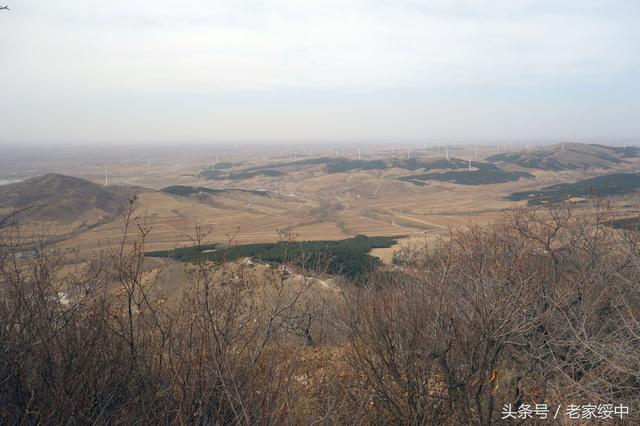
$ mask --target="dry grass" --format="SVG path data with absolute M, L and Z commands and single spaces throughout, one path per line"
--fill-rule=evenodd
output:
M 532 189 L 554 183 L 574 181 L 592 175 L 607 173 L 615 170 L 569 171 L 534 171 L 536 178 L 494 185 L 468 186 L 439 182 L 418 186 L 395 179 L 409 172 L 401 169 L 328 174 L 318 166 L 284 168 L 288 175 L 276 178 L 259 177 L 244 181 L 216 182 L 199 179 L 196 174 L 211 160 L 183 158 L 179 160 L 151 162 L 151 168 L 139 161 L 116 163 L 111 167 L 113 184 L 137 185 L 155 189 L 174 184 L 268 190 L 270 196 L 264 197 L 239 192 L 221 194 L 195 199 L 153 192 L 139 194 L 139 204 L 153 230 L 147 242 L 148 250 L 161 250 L 191 244 L 188 236 L 196 226 L 213 228 L 208 240 L 222 243 L 233 236 L 238 243 L 272 242 L 278 239 L 278 229 L 296 232 L 300 240 L 324 240 L 341 239 L 358 234 L 389 236 L 394 235 L 407 235 L 409 239 L 446 235 L 449 227 L 458 228 L 475 224 L 482 225 L 493 222 L 501 212 L 516 205 L 501 198 L 512 192 Z M 65 247 L 79 249 L 80 253 L 87 256 L 107 243 L 107 239 L 117 240 L 123 233 L 117 220 L 80 233 L 73 233 L 81 223 L 94 221 L 98 216 L 89 215 L 73 223 L 40 222 L 28 224 L 24 231 L 69 237 L 64 243 Z M 238 154 L 233 161 L 245 163 L 241 167 L 269 164 L 277 160 L 259 154 Z M 60 171 L 91 179 L 98 183 L 102 182 L 101 170 L 88 170 L 67 165 Z M 329 217 L 318 217 L 314 212 L 327 200 L 342 204 L 342 209 L 331 213 Z M 461 147 L 451 151 L 451 155 L 460 158 L 473 158 L 474 150 Z M 616 170 L 634 170 L 637 165 L 633 163 L 619 166 Z M 432 153 L 422 158 L 441 158 L 443 153 Z M 481 149 L 481 154 L 492 154 L 489 149 Z

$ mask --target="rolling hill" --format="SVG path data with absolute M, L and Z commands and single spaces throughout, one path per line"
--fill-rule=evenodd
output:
M 236 192 L 262 196 L 266 196 L 268 194 L 264 191 L 242 189 L 215 189 L 198 186 L 198 187 L 183 185 L 172 185 L 161 189 L 161 192 L 182 196 L 190 196 L 204 194 L 217 194 L 232 193 Z
M 582 180 L 574 183 L 567 183 L 552 185 L 541 189 L 537 191 L 525 191 L 513 193 L 506 198 L 514 201 L 527 200 L 529 205 L 536 205 L 557 202 L 570 198 L 585 198 L 591 196 L 607 196 L 622 195 L 638 191 L 640 190 L 640 174 L 634 173 L 614 173 Z
M 534 176 L 525 172 L 514 172 L 501 170 L 497 169 L 482 169 L 470 171 L 464 170 L 457 170 L 440 173 L 430 173 L 418 175 L 407 176 L 399 179 L 401 180 L 413 183 L 421 186 L 426 181 L 436 181 L 449 182 L 464 185 L 481 185 L 501 183 L 515 181 L 521 178 L 531 178 Z
M 212 180 L 233 180 L 246 179 L 258 176 L 278 177 L 286 175 L 278 169 L 303 170 L 315 166 L 323 166 L 322 170 L 328 174 L 342 173 L 355 171 L 374 170 L 382 171 L 392 168 L 402 169 L 411 171 L 422 170 L 428 171 L 446 169 L 465 169 L 469 166 L 467 161 L 458 158 L 421 160 L 416 158 L 404 159 L 389 159 L 359 160 L 340 157 L 334 158 L 322 157 L 291 162 L 271 164 L 260 166 L 255 166 L 226 174 L 218 170 L 208 168 L 200 172 L 200 176 Z M 483 170 L 493 170 L 497 169 L 493 163 L 474 161 L 474 167 Z
M 510 163 L 521 167 L 554 171 L 565 170 L 575 170 L 597 168 L 610 168 L 626 162 L 626 158 L 636 157 L 640 154 L 637 147 L 611 147 L 602 145 L 575 143 L 563 143 L 532 151 L 523 151 L 515 153 L 507 153 L 494 155 L 487 158 L 488 161 Z
M 120 214 L 126 206 L 130 196 L 137 192 L 139 188 L 113 186 L 105 187 L 83 179 L 53 173 L 36 177 L 17 183 L 0 186 L 0 208 L 8 211 L 29 208 L 19 215 L 24 220 L 42 220 L 61 223 L 71 223 L 79 220 L 84 221 L 87 225 L 113 218 Z

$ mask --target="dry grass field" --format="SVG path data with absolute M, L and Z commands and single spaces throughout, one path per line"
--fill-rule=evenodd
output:
M 291 232 L 300 240 L 338 240 L 359 234 L 400 237 L 399 245 L 446 236 L 451 228 L 492 222 L 505 210 L 516 204 L 503 198 L 512 192 L 530 190 L 557 183 L 570 182 L 615 171 L 636 171 L 639 167 L 637 158 L 630 158 L 613 169 L 557 170 L 524 169 L 512 164 L 502 165 L 506 171 L 529 171 L 535 177 L 499 184 L 471 185 L 432 181 L 419 185 L 397 179 L 415 173 L 398 167 L 381 170 L 355 170 L 338 173 L 326 173 L 321 164 L 297 165 L 292 163 L 283 153 L 265 150 L 246 152 L 237 150 L 226 155 L 224 161 L 234 164 L 226 173 L 248 169 L 277 167 L 283 176 L 261 176 L 232 180 L 208 180 L 198 175 L 202 170 L 215 162 L 213 154 L 154 157 L 148 160 L 127 158 L 109 162 L 110 186 L 136 186 L 138 213 L 144 216 L 151 229 L 147 242 L 149 250 L 163 250 L 190 244 L 196 227 L 211 229 L 206 242 L 225 242 L 232 240 L 238 244 L 277 241 L 283 232 Z M 27 222 L 25 232 L 49 234 L 60 238 L 62 247 L 76 249 L 80 257 L 87 256 L 120 238 L 123 231 L 119 219 L 107 220 L 94 210 L 88 210 L 71 223 L 41 220 Z M 90 159 L 73 162 L 61 160 L 47 164 L 53 171 L 86 179 L 100 185 L 104 185 L 104 171 Z M 158 190 L 171 185 L 183 185 L 216 189 L 237 189 L 265 191 L 264 195 L 239 191 L 232 191 L 188 197 L 165 193 Z M 449 151 L 452 157 L 479 162 L 495 153 L 492 148 L 481 149 L 458 147 Z M 378 152 L 372 149 L 363 155 L 362 160 L 391 159 L 402 160 L 403 153 Z M 421 161 L 443 160 L 444 152 L 414 152 L 413 157 Z M 375 249 L 374 253 L 388 263 L 398 246 L 390 249 Z M 304 160 L 323 157 L 326 153 L 319 152 L 317 157 L 306 156 Z M 344 156 L 352 159 L 354 154 L 344 150 Z

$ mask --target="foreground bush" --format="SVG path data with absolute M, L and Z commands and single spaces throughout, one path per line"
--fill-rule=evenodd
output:
M 630 409 L 622 421 L 632 425 L 640 422 L 640 240 L 637 232 L 613 230 L 608 209 L 597 205 L 579 210 L 563 207 L 542 210 L 520 209 L 508 212 L 496 226 L 463 230 L 412 257 L 397 271 L 370 275 L 364 287 L 342 283 L 332 301 L 318 297 L 312 273 L 294 285 L 276 269 L 259 278 L 250 266 L 209 263 L 196 259 L 177 303 L 168 303 L 155 290 L 157 275 L 145 272 L 144 241 L 150 231 L 131 208 L 123 223 L 126 237 L 84 266 L 70 266 L 65 256 L 35 242 L 35 255 L 24 259 L 24 242 L 13 227 L 4 227 L 0 245 L 0 422 L 11 424 L 449 424 L 490 424 L 503 422 L 505 406 L 546 404 L 550 407 L 593 404 L 623 404 Z M 198 231 L 196 245 L 203 239 Z

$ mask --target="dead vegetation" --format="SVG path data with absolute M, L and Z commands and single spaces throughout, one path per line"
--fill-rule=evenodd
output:
M 145 241 L 152 230 L 135 211 L 133 199 L 122 225 L 123 239 L 107 247 L 85 267 L 69 268 L 63 253 L 20 235 L 18 226 L 5 224 L 0 233 L 0 420 L 9 424 L 500 424 L 503 405 L 546 403 L 552 405 L 615 403 L 629 406 L 628 424 L 640 422 L 640 236 L 636 232 L 609 229 L 610 210 L 600 203 L 580 210 L 567 206 L 544 209 L 523 208 L 510 211 L 494 226 L 457 231 L 448 239 L 407 258 L 400 271 L 372 274 L 363 286 L 342 282 L 334 299 L 322 298 L 315 290 L 318 280 L 313 271 L 303 271 L 295 287 L 286 276 L 286 269 L 275 268 L 259 279 L 250 265 L 213 264 L 198 260 L 192 266 L 178 303 L 169 305 L 155 289 L 155 280 L 145 278 Z M 19 254 L 26 243 L 35 248 L 34 255 L 24 259 Z M 197 229 L 193 243 L 199 245 L 207 233 Z M 117 285 L 116 297 L 108 290 Z

